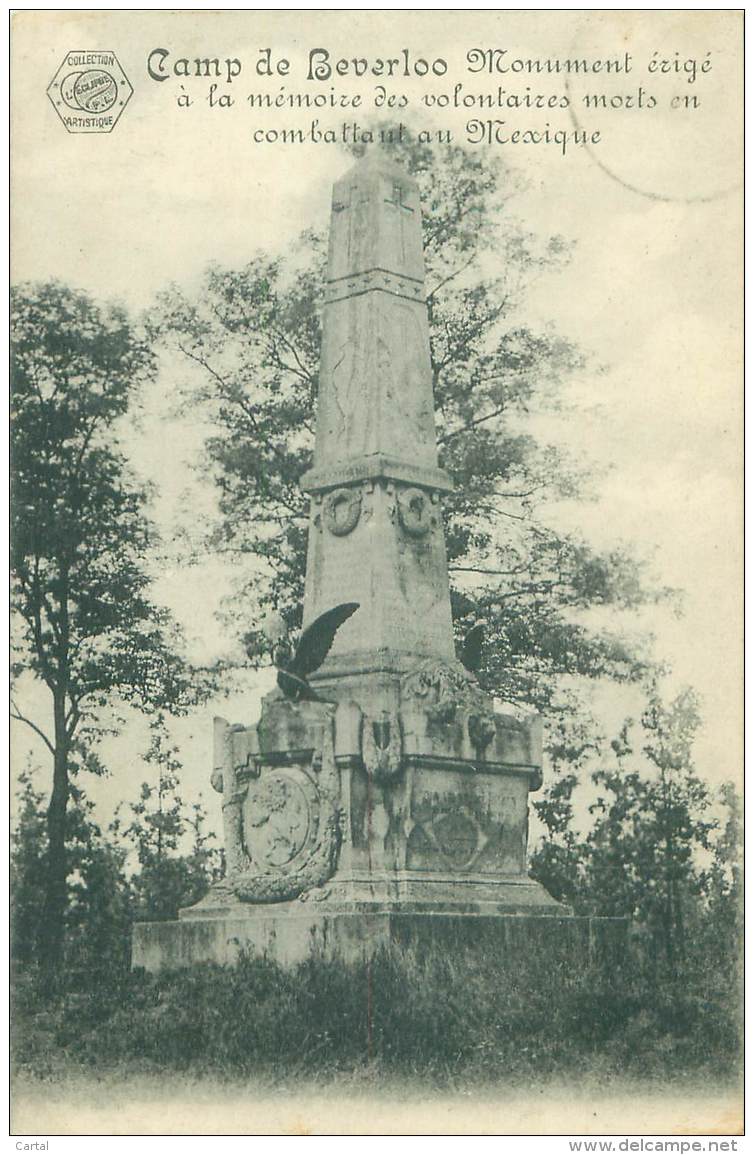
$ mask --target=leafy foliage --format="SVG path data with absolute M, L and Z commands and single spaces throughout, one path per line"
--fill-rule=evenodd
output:
M 734 789 L 727 785 L 721 793 L 727 819 L 721 830 L 712 791 L 693 769 L 693 744 L 699 722 L 696 694 L 687 689 L 666 705 L 654 689 L 641 719 L 639 748 L 635 737 L 636 725 L 629 719 L 610 744 L 611 760 L 600 742 L 592 743 L 587 727 L 562 723 L 553 747 L 555 776 L 543 799 L 533 803 L 545 826 L 545 836 L 532 854 L 532 875 L 581 913 L 630 918 L 646 940 L 653 958 L 675 969 L 689 950 L 689 939 L 703 933 L 719 940 L 716 949 L 732 963 L 739 958 L 740 902 L 740 841 L 738 805 Z M 580 831 L 573 800 L 585 768 L 594 758 L 599 766 L 590 776 L 598 794 L 588 809 L 592 820 L 585 833 Z
M 547 519 L 548 502 L 589 496 L 585 467 L 536 437 L 529 417 L 560 408 L 564 383 L 584 368 L 584 357 L 567 338 L 528 325 L 521 314 L 526 288 L 537 277 L 563 266 L 569 247 L 560 237 L 540 239 L 516 221 L 510 209 L 518 183 L 497 157 L 409 141 L 388 147 L 419 181 L 422 199 L 433 383 L 440 462 L 457 485 L 444 507 L 454 614 L 460 637 L 475 618 L 487 621 L 490 641 L 481 675 L 484 685 L 506 699 L 552 709 L 566 677 L 636 679 L 646 673 L 648 659 L 637 643 L 588 623 L 585 611 L 592 607 L 629 610 L 658 595 L 645 588 L 639 565 L 622 549 L 597 552 L 577 535 L 554 531 Z M 187 368 L 186 389 L 215 429 L 207 443 L 209 468 L 219 492 L 219 518 L 207 546 L 239 560 L 239 588 L 228 611 L 261 661 L 267 649 L 259 624 L 270 609 L 282 613 L 291 631 L 301 623 L 308 506 L 296 483 L 312 459 L 320 338 L 319 304 L 325 264 L 323 237 L 308 232 L 284 258 L 259 255 L 239 269 L 211 268 L 194 298 L 174 289 L 162 294 L 154 329 Z
M 140 868 L 133 880 L 133 917 L 137 920 L 164 920 L 176 918 L 180 907 L 193 905 L 205 894 L 210 883 L 221 874 L 221 855 L 211 845 L 214 836 L 203 831 L 206 818 L 201 802 L 187 808 L 179 793 L 179 773 L 181 768 L 177 748 L 170 744 L 164 718 L 159 716 L 151 723 L 151 742 L 144 761 L 158 771 L 157 786 L 146 782 L 142 783 L 139 800 L 128 805 L 131 817 L 127 826 L 121 818 L 116 819 L 115 831 L 135 848 Z M 193 843 L 188 854 L 183 852 L 183 842 L 188 832 Z
M 38 913 L 44 897 L 45 876 L 46 826 L 45 821 L 44 794 L 35 787 L 33 768 L 29 764 L 20 775 L 17 796 L 17 817 L 10 835 L 10 917 L 13 955 L 21 962 L 28 963 L 33 959 L 36 940 Z
M 66 811 L 65 862 L 66 881 L 63 961 L 66 968 L 124 966 L 128 963 L 131 919 L 131 897 L 124 867 L 127 850 L 114 842 L 95 820 L 93 804 L 75 782 L 70 787 L 70 802 Z M 35 962 L 39 914 L 44 898 L 47 875 L 47 832 L 45 794 L 34 785 L 37 772 L 29 768 L 20 775 L 17 818 L 11 836 L 11 942 L 13 959 L 27 965 Z
M 148 557 L 157 537 L 144 511 L 149 493 L 132 475 L 121 442 L 121 429 L 139 388 L 154 372 L 154 359 L 148 344 L 134 329 L 120 307 L 99 307 L 86 296 L 55 282 L 17 287 L 12 293 L 11 358 L 13 419 L 11 452 L 13 604 L 17 626 L 15 673 L 29 672 L 46 686 L 52 698 L 53 730 L 51 734 L 15 705 L 13 715 L 36 731 L 53 756 L 53 783 L 47 815 L 47 881 L 39 918 L 40 953 L 52 967 L 61 953 L 66 901 L 66 812 L 70 791 L 70 762 L 74 755 L 91 770 L 99 767 L 90 742 L 105 712 L 118 698 L 150 711 L 156 707 L 179 710 L 196 698 L 197 687 L 180 656 L 180 637 L 169 615 L 150 600 Z
M 710 956 L 717 960 L 713 963 L 721 972 L 730 967 L 730 958 L 743 963 L 744 898 L 743 877 L 743 811 L 742 800 L 731 781 L 720 787 L 716 801 L 722 807 L 722 818 L 711 838 L 712 862 L 704 877 L 703 892 L 709 918 L 694 921 L 693 932 L 695 938 L 704 940 Z
M 70 743 L 90 710 L 108 705 L 114 692 L 144 708 L 188 702 L 190 689 L 169 615 L 149 600 L 148 552 L 156 543 L 156 532 L 144 513 L 149 491 L 134 479 L 120 443 L 121 424 L 140 386 L 154 373 L 153 357 L 147 342 L 134 331 L 121 308 L 96 306 L 90 299 L 56 283 L 16 288 L 12 297 L 12 372 L 13 396 L 12 453 L 12 561 L 15 584 L 15 605 L 22 624 L 19 661 L 65 701 L 65 736 Z
M 160 716 L 153 721 L 151 743 L 145 761 L 159 771 L 157 786 L 143 782 L 139 798 L 127 807 L 131 819 L 126 822 L 118 814 L 105 830 L 95 818 L 95 807 L 78 783 L 80 768 L 73 764 L 65 834 L 65 869 L 66 879 L 64 932 L 59 972 L 63 976 L 81 972 L 94 977 L 109 968 L 129 967 L 132 922 L 176 918 L 179 908 L 195 904 L 222 871 L 221 853 L 214 847 L 214 835 L 205 829 L 205 816 L 200 802 L 187 807 L 180 798 L 178 774 L 181 766 L 167 742 L 164 719 Z M 11 940 L 13 960 L 25 966 L 37 962 L 36 942 L 40 907 L 45 893 L 47 852 L 46 796 L 35 786 L 38 772 L 29 767 L 20 777 L 15 820 L 11 837 Z
M 707 849 L 715 821 L 709 815 L 709 789 L 693 771 L 692 745 L 699 722 L 697 702 L 692 691 L 684 691 L 667 708 L 654 692 L 642 717 L 643 751 L 653 773 L 624 772 L 625 760 L 633 755 L 627 726 L 614 745 L 619 765 L 618 772 L 599 770 L 594 776 L 595 783 L 605 791 L 591 808 L 597 819 L 588 839 L 588 887 L 592 902 L 605 912 L 640 917 L 656 943 L 661 946 L 670 963 L 683 947 L 687 919 L 685 911 L 702 891 L 704 877 L 699 868 L 699 852 Z
M 591 760 L 600 751 L 600 744 L 594 734 L 594 722 L 580 717 L 570 718 L 564 715 L 551 727 L 548 745 L 548 763 L 550 771 L 550 782 L 543 795 L 533 801 L 533 809 L 545 827 L 545 835 L 530 856 L 529 869 L 531 876 L 543 884 L 553 897 L 572 906 L 578 903 L 584 884 L 584 847 L 576 827 L 573 796 Z

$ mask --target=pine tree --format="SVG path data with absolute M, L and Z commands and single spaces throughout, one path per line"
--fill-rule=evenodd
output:
M 157 921 L 175 919 L 181 907 L 193 905 L 205 894 L 209 886 L 219 875 L 221 863 L 218 851 L 213 847 L 214 835 L 205 832 L 206 815 L 200 802 L 187 807 L 180 794 L 179 776 L 181 767 L 177 748 L 170 741 L 163 716 L 158 716 L 151 722 L 151 738 L 145 761 L 156 773 L 156 782 L 143 782 L 138 801 L 128 804 L 129 821 L 117 818 L 117 834 L 135 851 L 139 866 L 132 879 L 134 898 L 134 918 L 138 921 Z
M 11 827 L 10 844 L 10 925 L 12 958 L 27 965 L 34 959 L 38 922 L 38 913 L 44 900 L 45 876 L 46 831 L 44 795 L 34 783 L 39 772 L 29 762 L 19 776 L 17 799 L 17 816 Z
M 718 790 L 717 801 L 723 812 L 723 819 L 710 838 L 712 861 L 703 878 L 704 915 L 696 929 L 704 939 L 704 948 L 712 965 L 723 971 L 737 971 L 743 960 L 744 902 L 743 869 L 743 809 L 742 800 L 733 783 L 728 781 Z
M 65 959 L 70 972 L 77 971 L 82 975 L 84 986 L 91 986 L 93 970 L 112 972 L 126 970 L 130 961 L 130 935 L 132 920 L 132 895 L 125 868 L 126 852 L 115 840 L 111 829 L 103 830 L 95 817 L 95 807 L 74 781 L 71 787 L 71 804 L 67 813 L 68 893 L 65 923 L 66 939 Z

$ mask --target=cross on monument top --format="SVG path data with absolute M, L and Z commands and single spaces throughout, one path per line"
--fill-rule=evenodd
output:
M 394 183 L 392 189 L 392 197 L 384 199 L 385 203 L 398 213 L 399 220 L 398 229 L 400 236 L 400 243 L 401 257 L 405 262 L 407 250 L 406 245 L 407 241 L 406 230 L 407 221 L 404 214 L 413 214 L 415 209 L 404 201 L 404 187 L 402 183 Z M 412 221 L 409 227 L 413 227 Z
M 393 184 L 392 197 L 385 199 L 385 203 L 407 212 L 414 213 L 414 208 L 404 202 L 404 189 L 403 185 L 399 183 Z
M 363 228 L 362 214 L 368 212 L 370 197 L 369 190 L 359 183 L 351 183 L 347 190 L 348 196 L 338 200 L 333 199 L 332 210 L 334 214 L 346 214 L 348 218 L 345 247 L 345 255 L 350 262 L 354 259 L 358 236 Z
M 379 269 L 419 282 L 423 280 L 424 270 L 418 190 L 417 182 L 403 169 L 378 150 L 374 150 L 360 160 L 333 186 L 332 222 L 328 278 L 333 281 Z
M 370 198 L 368 192 L 357 184 L 353 182 L 348 189 L 348 199 L 333 201 L 332 208 L 334 212 L 342 212 L 358 204 L 367 203 Z

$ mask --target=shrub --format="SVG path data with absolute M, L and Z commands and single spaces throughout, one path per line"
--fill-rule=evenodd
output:
M 156 975 L 110 971 L 67 986 L 44 1001 L 33 974 L 17 982 L 15 1052 L 18 1067 L 43 1078 L 62 1060 L 102 1071 L 115 1068 L 211 1074 L 217 1077 L 328 1078 L 339 1072 L 378 1071 L 389 1075 L 430 1077 L 436 1085 L 451 1079 L 526 1081 L 547 1075 L 567 1077 L 593 1071 L 605 1079 L 630 1074 L 667 1078 L 680 1075 L 734 1076 L 740 1050 L 737 986 L 700 965 L 680 977 L 663 976 L 636 957 L 623 967 L 537 966 L 519 953 L 504 957 L 489 946 L 454 950 L 453 954 L 394 947 L 366 963 L 349 965 L 313 959 L 288 972 L 268 960 L 243 957 L 235 966 L 197 965 L 193 970 Z

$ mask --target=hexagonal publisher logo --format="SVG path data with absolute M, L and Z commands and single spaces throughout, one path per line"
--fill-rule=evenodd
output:
M 90 51 L 67 52 L 49 86 L 47 93 L 63 124 L 69 133 L 94 133 L 111 132 L 133 93 L 132 87 L 114 53 L 110 51 Z

